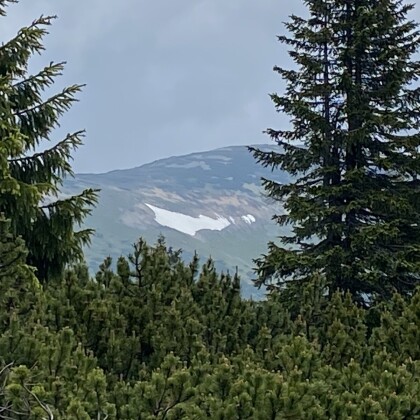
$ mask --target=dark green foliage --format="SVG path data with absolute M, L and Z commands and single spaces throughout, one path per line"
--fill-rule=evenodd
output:
M 42 155 L 22 157 L 47 135 L 57 116 L 68 105 L 51 102 L 38 104 L 36 86 L 24 92 L 9 82 L 16 76 L 24 77 L 27 59 L 39 46 L 40 26 L 50 22 L 42 19 L 19 35 L 12 50 L 6 45 L 0 48 L 0 93 L 7 92 L 0 97 L 2 141 L 0 147 L 0 207 L 8 217 L 0 216 L 0 419 L 84 419 L 217 419 L 420 419 L 420 335 L 420 290 L 403 291 L 380 303 L 372 302 L 368 308 L 355 304 L 351 292 L 324 293 L 330 278 L 314 274 L 310 282 L 294 283 L 301 290 L 289 287 L 282 293 L 269 295 L 266 301 L 255 302 L 242 299 L 238 275 L 218 274 L 211 259 L 200 268 L 197 255 L 189 264 L 183 262 L 181 252 L 168 249 L 162 237 L 152 247 L 141 239 L 134 245 L 132 256 L 118 258 L 115 271 L 111 258 L 106 258 L 93 279 L 83 264 L 64 265 L 80 256 L 80 247 L 90 233 L 73 233 L 73 223 L 82 221 L 87 212 L 85 205 L 93 202 L 93 192 L 47 204 L 40 202 L 58 188 L 62 174 L 70 172 L 67 163 L 74 139 Z M 19 118 L 12 118 L 13 111 L 39 104 L 28 119 L 25 110 Z M 72 88 L 62 97 L 72 101 Z M 0 0 L 0 15 L 4 14 L 5 1 Z M 28 261 L 38 268 L 38 278 Z M 44 281 L 54 273 L 54 281 Z M 326 2 L 310 2 L 315 6 Z
M 10 314 L 13 312 L 24 318 L 28 317 L 34 308 L 39 291 L 40 286 L 38 280 L 34 274 L 34 270 L 25 263 L 27 255 L 27 251 L 23 242 L 20 238 L 16 239 L 10 231 L 10 222 L 6 220 L 0 214 L 0 282 L 2 290 L 0 297 L 0 331 L 4 331 L 8 326 L 10 321 Z
M 271 95 L 277 110 L 290 116 L 292 129 L 266 131 L 281 148 L 271 153 L 252 148 L 255 158 L 265 166 L 283 170 L 295 177 L 292 183 L 282 185 L 273 180 L 263 180 L 269 198 L 283 202 L 285 213 L 274 218 L 280 225 L 291 224 L 293 228 L 292 236 L 281 237 L 282 246 L 270 243 L 268 255 L 257 260 L 258 286 L 264 283 L 273 288 L 287 289 L 291 296 L 302 294 L 302 287 L 319 271 L 327 278 L 326 288 L 331 297 L 336 289 L 349 290 L 355 299 L 368 305 L 371 299 L 388 299 L 395 290 L 409 296 L 419 283 L 420 253 L 420 211 L 418 196 L 418 175 L 420 171 L 419 146 L 420 89 L 415 84 L 420 75 L 420 63 L 413 58 L 420 45 L 418 26 L 406 17 L 412 7 L 396 0 L 354 0 L 307 0 L 309 18 L 292 17 L 286 27 L 292 36 L 280 36 L 278 40 L 290 47 L 290 54 L 297 67 L 293 70 L 274 67 L 287 84 L 285 93 Z
M 0 152 L 0 211 L 11 220 L 11 227 L 14 234 L 22 236 L 28 248 L 28 262 L 38 269 L 38 279 L 44 280 L 61 274 L 66 264 L 83 259 L 82 246 L 88 243 L 92 230 L 74 231 L 75 224 L 81 224 L 96 200 L 96 191 L 88 189 L 77 196 L 64 198 L 59 196 L 61 182 L 65 176 L 72 175 L 70 162 L 72 152 L 82 144 L 83 131 L 68 134 L 63 140 L 57 142 L 50 148 L 42 149 L 46 141 L 52 141 L 52 132 L 59 124 L 59 119 L 71 106 L 76 100 L 75 96 L 83 86 L 73 85 L 49 97 L 45 97 L 45 92 L 63 72 L 64 63 L 51 63 L 35 74 L 28 74 L 28 63 L 32 56 L 43 51 L 42 39 L 46 34 L 53 17 L 41 17 L 27 27 L 20 29 L 16 36 L 0 46 L 0 109 L 1 114 L 0 135 L 1 139 Z M 5 16 L 5 8 L 8 2 L 3 0 L 0 4 L 0 14 Z
M 111 269 L 111 262 L 109 258 L 101 265 L 94 282 L 88 278 L 86 270 L 80 267 L 66 273 L 61 286 L 49 289 L 48 310 L 51 328 L 58 330 L 71 322 L 71 326 L 79 337 L 89 336 L 86 346 L 96 355 L 101 365 L 107 365 L 115 374 L 127 379 L 139 376 L 142 364 L 147 364 L 150 368 L 159 367 L 168 353 L 173 352 L 189 365 L 196 354 L 204 347 L 213 355 L 230 354 L 238 350 L 246 343 L 253 321 L 253 315 L 250 311 L 251 304 L 240 299 L 239 279 L 217 274 L 211 261 L 205 264 L 198 277 L 198 261 L 194 259 L 188 267 L 181 261 L 179 253 L 167 251 L 164 241 L 160 240 L 154 248 L 149 246 L 141 239 L 134 247 L 134 253 L 127 260 L 121 257 L 118 262 L 116 275 Z M 249 326 L 245 325 L 244 319 L 248 319 Z
M 161 238 L 153 248 L 140 239 L 129 259 L 120 258 L 115 273 L 108 257 L 92 280 L 84 266 L 78 266 L 66 271 L 61 283 L 40 288 L 30 269 L 16 259 L 16 271 L 22 264 L 22 283 L 32 294 L 11 294 L 16 301 L 12 308 L 3 306 L 4 322 L 0 337 L 0 363 L 4 370 L 1 376 L 0 404 L 10 418 L 47 418 L 49 412 L 57 419 L 75 418 L 128 419 L 138 418 L 187 419 L 347 418 L 416 418 L 420 413 L 419 393 L 420 355 L 418 349 L 420 314 L 420 295 L 418 291 L 407 301 L 397 294 L 390 302 L 368 310 L 356 306 L 349 295 L 335 293 L 331 300 L 321 296 L 316 297 L 310 284 L 303 306 L 292 319 L 278 295 L 274 294 L 265 302 L 252 302 L 241 299 L 238 279 L 216 273 L 210 260 L 200 270 L 196 258 L 188 265 L 183 263 L 178 252 L 168 250 Z M 9 236 L 2 254 L 11 256 L 24 250 L 21 243 Z M 11 281 L 0 283 L 0 296 L 6 295 Z M 372 314 L 380 314 L 376 326 L 372 326 Z M 20 310 L 30 305 L 30 312 Z

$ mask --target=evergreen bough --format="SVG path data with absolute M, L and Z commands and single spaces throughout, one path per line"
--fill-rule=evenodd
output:
M 66 264 L 83 258 L 82 246 L 88 243 L 92 229 L 75 230 L 75 225 L 82 223 L 97 199 L 97 191 L 88 188 L 78 195 L 63 198 L 59 196 L 61 184 L 64 178 L 73 174 L 70 162 L 72 152 L 82 144 L 83 131 L 73 132 L 57 143 L 52 140 L 53 129 L 59 125 L 59 118 L 71 107 L 82 87 L 81 85 L 72 85 L 49 97 L 45 97 L 45 92 L 62 73 L 65 63 L 51 63 L 35 74 L 28 74 L 28 63 L 33 54 L 40 54 L 44 49 L 42 39 L 47 33 L 47 28 L 55 17 L 40 17 L 27 27 L 20 29 L 16 36 L 0 46 L 0 211 L 10 220 L 12 233 L 23 238 L 29 251 L 28 262 L 37 268 L 38 279 L 45 281 L 61 274 Z M 5 16 L 7 4 L 17 2 L 4 0 L 0 4 L 0 16 Z M 46 143 L 51 141 L 55 144 L 49 148 L 43 148 Z
M 316 272 L 327 278 L 326 290 L 331 296 L 337 288 L 350 291 L 356 300 L 367 304 L 374 299 L 388 299 L 395 290 L 404 295 L 410 295 L 419 283 L 420 261 L 420 208 L 418 188 L 420 133 L 420 89 L 416 84 L 420 74 L 420 63 L 413 58 L 420 45 L 419 27 L 406 16 L 414 7 L 395 0 L 306 0 L 309 18 L 292 16 L 286 27 L 291 36 L 278 36 L 278 40 L 290 47 L 289 54 L 297 66 L 293 69 L 275 68 L 287 85 L 284 94 L 271 94 L 277 110 L 290 116 L 292 127 L 287 130 L 268 129 L 267 133 L 281 147 L 272 151 L 251 148 L 256 159 L 266 167 L 286 171 L 294 177 L 292 182 L 282 185 L 272 179 L 264 179 L 263 184 L 269 197 L 283 203 L 285 214 L 273 216 L 278 224 L 292 226 L 292 235 L 280 237 L 282 245 L 270 243 L 268 253 L 257 260 L 258 285 L 266 284 L 275 289 L 286 289 L 294 297 Z

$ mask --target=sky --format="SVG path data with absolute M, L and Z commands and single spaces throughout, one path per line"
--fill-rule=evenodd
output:
M 9 5 L 7 18 L 3 18 L 0 27 L 0 42 L 5 41 L 42 14 L 58 16 L 45 40 L 46 52 L 31 61 L 31 69 L 35 71 L 52 61 L 68 61 L 64 74 L 51 90 L 51 94 L 70 84 L 87 83 L 79 102 L 63 117 L 60 129 L 55 132 L 56 140 L 67 133 L 84 128 L 87 132 L 85 143 L 74 155 L 73 169 L 77 172 L 101 172 L 138 166 L 161 158 L 232 145 L 244 145 L 270 142 L 263 132 L 267 127 L 284 128 L 288 121 L 276 112 L 269 97 L 270 93 L 281 92 L 284 86 L 280 77 L 272 70 L 274 65 L 288 65 L 287 49 L 277 41 L 276 35 L 284 33 L 283 23 L 292 12 L 301 15 L 304 11 L 303 2 L 295 0 L 74 0 L 20 0 L 18 4 Z

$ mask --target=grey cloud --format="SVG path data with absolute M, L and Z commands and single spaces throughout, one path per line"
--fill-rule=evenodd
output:
M 276 113 L 267 94 L 283 89 L 282 81 L 272 70 L 273 66 L 288 63 L 286 51 L 276 40 L 276 35 L 284 31 L 282 23 L 290 13 L 302 14 L 304 8 L 300 1 L 258 0 L 36 0 L 21 0 L 17 6 L 11 6 L 0 33 L 3 39 L 42 13 L 59 15 L 46 41 L 47 51 L 42 57 L 34 59 L 33 67 L 41 66 L 51 60 L 68 60 L 68 65 L 64 76 L 57 86 L 76 82 L 88 83 L 79 103 L 64 119 L 62 127 L 57 134 L 85 127 L 88 133 L 85 146 L 76 153 L 74 166 L 77 171 L 94 172 L 137 166 L 148 161 L 175 154 L 180 154 L 233 144 L 246 144 L 269 141 L 261 132 L 267 127 L 285 127 L 287 120 Z

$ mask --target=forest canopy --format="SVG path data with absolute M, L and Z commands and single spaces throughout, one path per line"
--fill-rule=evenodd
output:
M 412 86 L 420 74 L 418 63 L 410 60 L 420 43 L 417 25 L 406 18 L 410 7 L 397 0 L 308 0 L 309 19 L 294 16 L 286 26 L 292 36 L 278 38 L 290 45 L 299 70 L 276 69 L 289 84 L 285 95 L 272 95 L 277 108 L 292 117 L 293 131 L 267 131 L 283 149 L 284 153 L 253 151 L 262 164 L 291 173 L 295 180 L 285 186 L 266 179 L 263 183 L 271 197 L 285 202 L 288 213 L 275 218 L 280 224 L 289 223 L 294 226 L 293 236 L 283 239 L 282 245 L 270 244 L 267 255 L 257 260 L 257 285 L 268 284 L 266 300 L 254 301 L 242 298 L 240 277 L 217 272 L 212 260 L 200 261 L 196 255 L 188 262 L 161 237 L 152 246 L 140 238 L 133 246 L 131 254 L 114 261 L 106 257 L 93 277 L 84 262 L 83 250 L 93 232 L 82 225 L 98 198 L 98 191 L 88 189 L 73 197 L 60 198 L 60 188 L 65 176 L 71 176 L 71 153 L 82 143 L 83 131 L 78 131 L 40 152 L 38 146 L 48 140 L 62 115 L 75 101 L 81 85 L 70 86 L 46 99 L 44 93 L 64 69 L 64 63 L 51 63 L 36 74 L 28 74 L 28 62 L 32 55 L 43 51 L 43 38 L 54 18 L 42 16 L 0 47 L 0 419 L 370 419 L 420 419 L 420 331 L 418 166 L 419 90 Z M 6 6 L 16 1 L 0 0 L 0 15 L 6 19 Z M 292 143 L 303 140 L 304 148 Z

